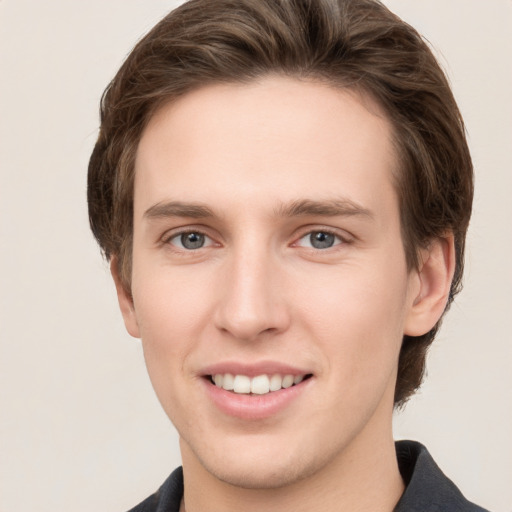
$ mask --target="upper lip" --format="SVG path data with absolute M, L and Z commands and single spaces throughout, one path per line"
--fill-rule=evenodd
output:
M 248 363 L 229 361 L 212 364 L 201 369 L 201 375 L 206 376 L 229 373 L 233 375 L 244 375 L 250 377 L 255 377 L 261 375 L 273 375 L 277 374 L 298 376 L 299 375 L 307 375 L 313 373 L 309 370 L 276 361 L 263 361 L 256 363 Z

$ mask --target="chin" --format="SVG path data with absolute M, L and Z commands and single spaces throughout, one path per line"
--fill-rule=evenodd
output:
M 307 452 L 299 448 L 286 452 L 275 447 L 271 448 L 253 445 L 253 449 L 227 449 L 215 450 L 204 453 L 195 453 L 195 458 L 207 472 L 215 478 L 227 484 L 246 489 L 277 489 L 289 486 L 310 476 L 329 463 L 329 460 L 323 460 L 319 453 Z
M 204 466 L 214 477 L 221 481 L 230 485 L 246 489 L 277 489 L 289 486 L 309 476 L 314 470 L 310 467 L 307 469 L 299 467 L 295 464 L 280 464 L 273 463 L 269 464 L 268 462 L 264 465 L 260 465 L 252 463 L 248 466 L 239 464 L 235 465 L 221 464 L 216 464 L 212 467 Z

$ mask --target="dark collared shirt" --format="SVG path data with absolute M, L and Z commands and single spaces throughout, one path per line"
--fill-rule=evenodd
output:
M 444 475 L 424 446 L 417 442 L 411 441 L 400 441 L 395 444 L 400 472 L 407 487 L 395 508 L 393 512 L 486 512 L 484 509 L 466 500 L 454 483 Z
M 411 441 L 398 441 L 396 445 L 397 457 L 401 474 L 406 485 L 405 491 L 395 508 L 393 512 L 486 512 L 484 509 L 467 501 L 455 485 L 442 472 L 436 464 L 425 447 L 419 443 Z M 182 468 L 178 468 L 171 474 L 158 491 L 134 508 L 128 512 L 179 512 L 180 504 L 183 494 L 183 475 Z

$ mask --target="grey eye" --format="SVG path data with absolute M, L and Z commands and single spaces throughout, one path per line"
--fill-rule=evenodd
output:
M 214 240 L 200 231 L 195 231 L 191 230 L 189 231 L 185 231 L 179 232 L 165 239 L 164 238 L 165 243 L 180 251 L 192 251 L 214 246 L 215 244 Z
M 298 240 L 297 244 L 298 246 L 320 250 L 324 249 L 328 249 L 341 244 L 345 241 L 339 236 L 328 231 L 316 230 L 318 231 L 311 231 L 307 233 Z
M 335 243 L 337 237 L 331 233 L 319 231 L 309 233 L 309 242 L 312 247 L 318 249 L 324 249 L 332 247 Z
M 189 250 L 198 249 L 204 246 L 205 242 L 205 235 L 195 232 L 190 232 L 188 233 L 182 233 L 179 238 L 181 243 L 182 247 Z

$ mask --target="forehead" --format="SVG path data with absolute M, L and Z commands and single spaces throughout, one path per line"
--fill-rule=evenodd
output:
M 163 107 L 153 116 L 143 134 L 137 151 L 135 186 L 135 210 L 140 212 L 161 201 L 186 200 L 209 203 L 216 199 L 223 204 L 234 200 L 233 193 L 239 198 L 241 205 L 265 199 L 269 206 L 306 196 L 316 200 L 329 199 L 334 195 L 345 196 L 357 203 L 371 203 L 375 195 L 386 193 L 394 199 L 393 175 L 397 162 L 392 142 L 392 129 L 381 109 L 371 98 L 347 89 L 336 89 L 321 83 L 282 77 L 269 77 L 249 84 L 223 84 L 208 86 L 189 93 L 178 100 Z

